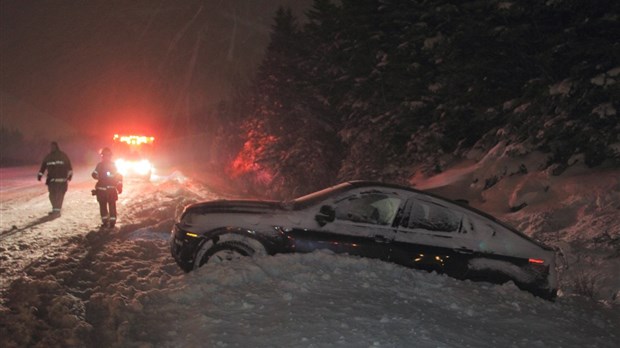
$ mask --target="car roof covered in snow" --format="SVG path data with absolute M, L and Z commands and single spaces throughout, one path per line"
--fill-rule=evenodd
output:
M 317 203 L 324 199 L 348 190 L 352 188 L 361 188 L 368 187 L 397 189 L 416 193 L 422 195 L 428 196 L 460 207 L 466 210 L 490 220 L 507 229 L 547 250 L 553 250 L 553 248 L 542 243 L 525 234 L 514 227 L 483 211 L 477 209 L 463 202 L 453 200 L 425 191 L 402 185 L 390 183 L 385 183 L 376 181 L 362 180 L 354 180 L 345 182 L 298 198 L 292 201 L 294 209 L 302 209 Z

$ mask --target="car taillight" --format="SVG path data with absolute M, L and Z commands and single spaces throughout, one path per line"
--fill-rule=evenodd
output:
M 546 264 L 544 259 L 530 258 L 528 260 L 529 269 L 539 276 L 543 276 L 543 277 L 547 275 L 549 271 L 549 266 Z

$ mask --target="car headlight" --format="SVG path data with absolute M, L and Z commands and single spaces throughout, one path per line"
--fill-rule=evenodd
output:
M 135 162 L 134 168 L 137 173 L 141 175 L 146 175 L 151 171 L 152 167 L 151 163 L 147 160 L 142 160 L 136 163 Z
M 130 173 L 134 173 L 142 176 L 147 175 L 151 172 L 153 168 L 152 164 L 148 160 L 144 159 L 139 161 L 129 161 L 122 159 L 118 159 L 115 161 L 116 167 L 117 165 L 118 172 L 125 176 Z
M 123 175 L 127 175 L 129 165 L 125 160 L 121 159 L 117 159 L 115 162 L 118 172 Z

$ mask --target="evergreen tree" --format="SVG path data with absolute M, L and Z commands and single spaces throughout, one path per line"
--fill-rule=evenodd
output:
M 330 183 L 316 178 L 331 178 L 337 166 L 337 158 L 333 150 L 336 138 L 331 124 L 322 117 L 325 113 L 323 107 L 316 103 L 316 90 L 308 81 L 308 72 L 304 60 L 306 47 L 296 24 L 296 20 L 289 9 L 280 8 L 276 14 L 270 42 L 253 87 L 253 111 L 246 123 L 249 144 L 253 166 L 248 167 L 260 177 L 265 188 L 271 190 L 271 195 L 292 196 L 306 193 Z
M 478 0 L 455 1 L 451 0 L 315 0 L 307 14 L 309 22 L 302 28 L 298 27 L 290 10 L 280 8 L 276 14 L 270 43 L 252 88 L 242 150 L 254 163 L 250 172 L 260 173 L 279 194 L 291 195 L 348 179 L 373 179 L 406 183 L 415 169 L 440 170 L 447 161 L 461 157 L 471 149 L 488 150 L 500 140 L 550 152 L 550 162 L 565 166 L 573 154 L 584 153 L 588 165 L 596 165 L 606 158 L 620 157 L 611 145 L 620 141 L 618 63 L 620 56 L 617 23 L 619 4 L 610 0 L 597 0 L 591 3 L 570 0 L 543 2 L 532 0 L 517 2 Z

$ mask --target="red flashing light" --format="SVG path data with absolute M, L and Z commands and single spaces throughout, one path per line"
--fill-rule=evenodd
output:
M 529 263 L 538 264 L 544 264 L 544 260 L 540 259 L 537 259 L 529 258 Z
M 114 142 L 122 142 L 131 145 L 151 144 L 154 142 L 155 138 L 151 136 L 151 137 L 144 136 L 138 135 L 123 135 L 115 134 L 113 138 Z

